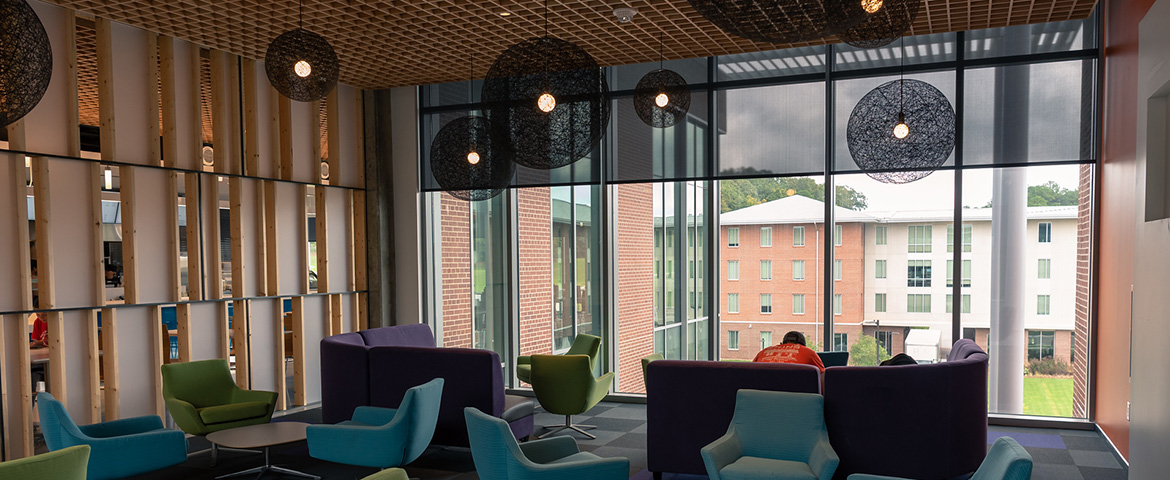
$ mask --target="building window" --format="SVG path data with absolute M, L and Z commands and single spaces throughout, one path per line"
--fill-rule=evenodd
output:
M 960 312 L 963 314 L 970 314 L 970 307 L 971 303 L 970 298 L 970 294 L 963 294 L 961 297 L 961 308 Z M 946 294 L 946 313 L 951 314 L 953 311 L 953 294 Z
M 1050 315 L 1050 295 L 1038 295 L 1037 312 L 1038 315 Z
M 792 314 L 805 314 L 804 298 L 804 294 L 792 294 L 793 305 Z
M 1051 279 L 1051 259 L 1038 259 L 1038 279 Z
M 1043 222 L 1039 224 L 1039 243 L 1051 243 L 1052 224 L 1049 222 Z
M 804 226 L 797 226 L 793 228 L 793 246 L 805 246 Z
M 760 234 L 760 247 L 772 247 L 772 227 L 761 227 Z
M 843 227 L 840 225 L 834 225 L 834 246 L 841 246 L 843 242 Z
M 832 351 L 848 351 L 848 333 L 834 333 Z
M 931 313 L 931 299 L 929 294 L 907 294 L 907 313 Z
M 739 332 L 735 330 L 728 330 L 728 340 L 727 342 L 729 350 L 739 350 Z
M 883 259 L 875 260 L 875 279 L 883 279 L 887 278 L 886 268 L 887 266 L 887 261 Z
M 962 260 L 962 274 L 961 283 L 963 287 L 971 287 L 971 260 Z M 953 260 L 947 260 L 947 287 L 952 287 L 953 285 L 954 274 L 953 269 Z
M 805 260 L 793 260 L 792 263 L 792 280 L 805 280 Z
M 932 253 L 932 225 L 912 225 L 908 227 L 908 253 Z
M 1075 331 L 1070 331 L 1070 350 L 1069 363 L 1075 362 L 1076 352 Z
M 876 293 L 875 296 L 875 312 L 882 313 L 886 312 L 886 293 Z
M 842 260 L 834 260 L 834 268 L 833 272 L 834 280 L 838 281 L 842 280 Z
M 887 226 L 876 226 L 875 235 L 875 245 L 887 245 Z
M 760 349 L 762 350 L 772 345 L 772 332 L 768 331 L 762 331 L 760 335 Z
M 739 280 L 739 261 L 735 260 L 730 260 L 732 261 L 728 261 L 728 270 L 727 274 L 728 280 Z
M 962 244 L 963 252 L 971 252 L 972 236 L 972 225 L 968 224 L 963 224 Z M 947 236 L 948 247 L 946 252 L 950 253 L 954 251 L 954 225 L 948 225 Z
M 962 338 L 971 340 L 976 341 L 976 328 L 970 328 L 964 327 L 962 330 Z
M 893 332 L 887 331 L 878 331 L 876 334 L 877 344 L 888 354 L 892 354 L 892 344 Z
M 735 227 L 728 228 L 728 247 L 739 247 L 739 228 Z
M 728 293 L 728 313 L 739 313 L 739 297 L 737 293 Z
M 834 315 L 842 315 L 842 294 L 834 294 L 833 305 Z
M 772 294 L 760 294 L 760 309 L 761 313 L 766 314 L 772 313 Z
M 760 280 L 772 280 L 772 264 L 771 260 L 760 260 Z
M 909 260 L 907 270 L 907 287 L 931 287 L 931 260 Z
M 1051 358 L 1054 356 L 1054 331 L 1027 331 L 1028 345 L 1028 360 Z

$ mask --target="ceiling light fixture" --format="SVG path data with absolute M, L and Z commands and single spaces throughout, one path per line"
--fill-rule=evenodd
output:
M 330 44 L 321 36 L 303 28 L 303 2 L 300 2 L 298 12 L 298 27 L 280 35 L 270 43 L 265 54 L 265 69 L 270 82 L 277 91 L 289 99 L 304 102 L 323 99 L 330 93 L 337 84 L 339 73 L 339 64 L 336 54 Z
M 614 10 L 613 13 L 617 18 L 620 23 L 627 23 L 631 22 L 633 18 L 637 15 L 638 11 L 636 9 L 627 7 L 619 7 Z
M 113 191 L 112 175 L 112 171 L 110 167 L 106 166 L 103 173 L 103 186 L 105 190 L 109 191 Z
M 641 120 L 648 125 L 655 128 L 666 128 L 674 125 L 686 117 L 689 109 L 691 98 L 689 87 L 681 75 L 671 70 L 664 69 L 663 34 L 660 33 L 660 43 L 659 68 L 648 73 L 641 78 L 636 86 L 633 98 L 635 110 Z
M 41 100 L 50 82 L 53 63 L 51 44 L 41 21 L 29 4 L 23 0 L 0 0 L 0 18 L 5 26 L 0 32 L 0 128 L 11 124 L 27 115 Z
M 865 20 L 850 28 L 837 34 L 838 39 L 850 45 L 860 48 L 875 48 L 887 45 L 906 34 L 912 25 L 920 9 L 922 0 L 861 0 L 863 10 L 867 12 L 867 16 Z
M 483 200 L 496 196 L 510 184 L 516 167 L 493 141 L 490 124 L 485 118 L 477 116 L 463 116 L 449 122 L 438 131 L 431 142 L 429 160 L 432 177 L 441 188 L 455 198 L 468 201 Z M 471 70 L 468 81 L 468 103 L 473 101 L 474 64 L 472 55 Z

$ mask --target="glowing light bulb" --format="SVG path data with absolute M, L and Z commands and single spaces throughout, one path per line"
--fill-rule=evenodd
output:
M 304 78 L 309 76 L 312 71 L 311 65 L 307 61 L 301 60 L 295 63 L 294 68 L 295 73 L 300 77 Z
M 861 6 L 867 13 L 872 14 L 880 10 L 884 4 L 884 0 L 861 0 Z
M 893 132 L 895 137 L 899 139 L 903 139 L 907 137 L 909 133 L 909 129 L 906 123 L 904 121 L 899 123 L 894 127 Z
M 538 108 L 543 112 L 548 113 L 552 111 L 556 106 L 556 100 L 554 96 L 549 93 L 542 93 L 538 99 Z
M 467 155 L 467 159 L 470 164 L 474 165 L 478 164 L 480 160 L 480 156 L 477 152 L 473 151 Z
M 658 107 L 662 108 L 666 107 L 669 102 L 669 96 L 665 93 L 659 93 L 655 98 L 655 103 Z
M 107 166 L 104 171 L 104 190 L 112 190 L 112 170 Z

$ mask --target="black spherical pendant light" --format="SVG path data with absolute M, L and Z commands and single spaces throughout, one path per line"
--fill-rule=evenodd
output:
M 333 48 L 322 36 L 304 29 L 301 20 L 298 24 L 298 28 L 281 34 L 269 44 L 265 56 L 265 69 L 270 82 L 277 91 L 289 99 L 304 102 L 323 99 L 332 91 L 338 81 L 339 71 L 339 63 Z
M 673 71 L 662 68 L 662 39 L 660 34 L 660 68 L 652 71 L 643 76 L 636 85 L 633 99 L 636 112 L 641 120 L 648 125 L 655 128 L 663 128 L 672 126 L 685 118 L 689 110 L 691 97 L 689 87 L 681 75 Z
M 430 162 L 432 175 L 443 190 L 457 198 L 470 201 L 483 200 L 496 196 L 510 184 L 516 166 L 503 155 L 498 155 L 493 144 L 488 121 L 482 117 L 472 116 L 463 116 L 449 122 L 440 129 L 432 141 L 430 149 Z
M 955 147 L 955 112 L 950 102 L 942 92 L 927 82 L 901 79 L 885 83 L 867 93 L 854 108 L 847 125 L 847 141 L 850 154 L 860 169 L 872 178 L 885 183 L 901 184 L 924 178 L 946 162 Z
M 922 0 L 861 0 L 862 9 L 867 12 L 867 18 L 855 26 L 836 35 L 844 43 L 861 48 L 875 48 L 887 45 L 901 37 L 909 30 L 917 16 L 921 6 Z
M 836 34 L 857 24 L 865 19 L 866 14 L 858 0 L 688 0 L 692 7 L 707 19 L 724 31 L 753 41 L 776 43 L 789 43 L 810 41 Z
M 50 82 L 53 62 L 51 44 L 41 21 L 29 4 L 23 0 L 0 0 L 0 127 L 10 125 L 28 114 L 41 100 Z

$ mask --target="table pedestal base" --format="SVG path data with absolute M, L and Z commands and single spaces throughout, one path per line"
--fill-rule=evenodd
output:
M 319 476 L 309 474 L 277 466 L 271 464 L 269 456 L 269 448 L 265 446 L 264 451 L 265 462 L 264 465 L 243 471 L 224 475 L 216 477 L 216 480 L 254 474 L 259 474 L 255 477 L 259 479 L 266 473 L 270 471 L 286 475 L 293 476 L 315 480 L 320 480 Z

